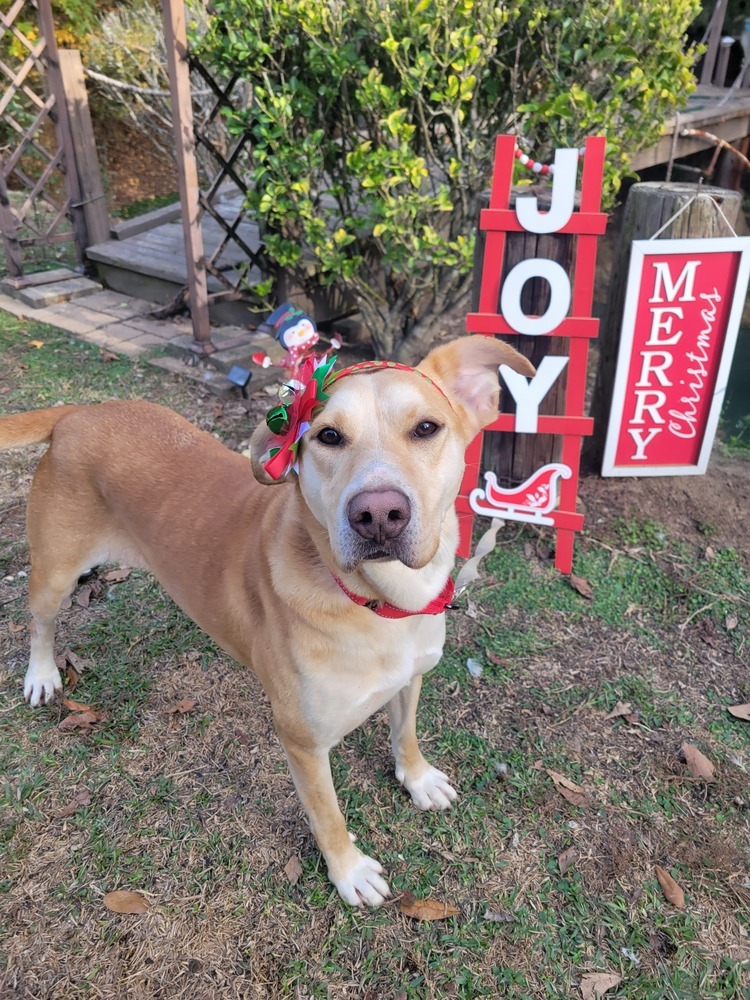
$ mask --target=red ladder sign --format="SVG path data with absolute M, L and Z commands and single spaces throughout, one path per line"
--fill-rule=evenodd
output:
M 533 334 L 568 338 L 568 358 L 545 356 L 535 379 L 530 382 L 509 370 L 501 371 L 518 404 L 516 413 L 502 414 L 472 441 L 466 453 L 466 467 L 456 507 L 461 527 L 458 555 L 466 557 L 470 554 L 473 514 L 551 525 L 556 529 L 556 568 L 564 573 L 571 573 L 575 532 L 581 530 L 584 516 L 576 510 L 582 437 L 592 434 L 594 420 L 583 415 L 590 339 L 597 337 L 599 321 L 591 316 L 598 235 L 606 230 L 606 215 L 600 211 L 605 139 L 600 136 L 586 139 L 581 184 L 580 209 L 574 209 L 577 150 L 557 150 L 552 204 L 548 213 L 537 213 L 534 198 L 518 198 L 514 209 L 509 208 L 516 144 L 514 135 L 497 136 L 489 207 L 480 213 L 480 229 L 486 233 L 478 312 L 467 315 L 467 332 L 494 335 Z M 495 431 L 562 435 L 562 461 L 542 467 L 517 489 L 501 489 L 493 472 L 485 473 L 485 488 L 478 487 L 484 433 Z M 568 233 L 577 237 L 574 272 L 571 280 L 555 262 L 540 259 L 525 261 L 513 268 L 500 287 L 507 232 L 523 231 Z M 524 317 L 519 309 L 520 293 L 526 280 L 537 275 L 550 282 L 551 303 L 544 317 Z M 567 365 L 568 376 L 563 415 L 538 416 L 538 404 Z M 568 182 L 567 198 L 556 182 L 564 173 Z M 518 207 L 523 202 L 534 203 L 530 211 Z

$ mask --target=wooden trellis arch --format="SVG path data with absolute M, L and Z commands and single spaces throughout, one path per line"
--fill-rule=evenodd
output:
M 9 34 L 22 54 L 17 60 L 0 58 L 0 119 L 6 127 L 4 143 L 0 145 L 0 228 L 4 243 L 8 274 L 11 280 L 21 278 L 27 263 L 26 256 L 31 248 L 74 242 L 78 260 L 82 261 L 86 240 L 86 223 L 64 93 L 50 0 L 14 0 L 6 12 L 0 11 L 0 41 Z M 39 35 L 35 39 L 20 29 L 21 22 L 32 17 L 39 26 Z

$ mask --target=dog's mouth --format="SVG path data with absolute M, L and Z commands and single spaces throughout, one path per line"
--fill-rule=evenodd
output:
M 390 562 L 397 561 L 410 568 L 416 568 L 417 564 L 413 542 L 407 538 L 400 537 L 390 542 L 369 542 L 360 538 L 354 539 L 350 538 L 348 543 L 340 554 L 340 562 L 343 570 L 349 572 L 353 571 L 362 563 Z

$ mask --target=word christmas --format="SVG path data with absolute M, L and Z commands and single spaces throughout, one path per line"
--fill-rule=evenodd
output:
M 636 241 L 633 245 L 620 347 L 602 472 L 605 476 L 702 474 L 706 470 L 723 400 L 743 306 L 750 264 L 750 238 Z
M 462 532 L 459 555 L 469 555 L 473 514 L 552 525 L 556 530 L 556 568 L 568 574 L 572 569 L 574 533 L 582 528 L 583 516 L 576 510 L 581 438 L 592 433 L 594 421 L 583 416 L 589 341 L 597 335 L 599 322 L 591 317 L 597 236 L 605 231 L 606 217 L 600 210 L 605 141 L 603 137 L 589 138 L 583 151 L 562 148 L 555 153 L 550 209 L 542 213 L 535 196 L 517 197 L 514 209 L 509 209 L 514 158 L 518 158 L 514 136 L 498 136 L 489 206 L 480 216 L 480 229 L 486 233 L 478 312 L 467 316 L 467 332 L 488 334 L 566 337 L 570 347 L 564 356 L 548 354 L 537 367 L 536 376 L 530 380 L 502 366 L 500 370 L 507 389 L 516 403 L 516 414 L 502 414 L 485 431 L 562 435 L 562 461 L 540 467 L 520 486 L 501 487 L 494 472 L 485 473 L 483 488 L 478 487 L 483 438 L 481 434 L 468 448 L 465 476 L 457 503 Z M 540 234 L 570 234 L 576 236 L 576 252 L 572 277 L 555 261 L 541 257 L 520 261 L 501 282 L 507 233 L 524 231 Z M 549 284 L 549 304 L 542 316 L 527 316 L 521 305 L 525 283 L 539 277 Z M 539 415 L 540 405 L 565 370 L 567 374 L 563 414 L 553 416 Z M 579 209 L 575 208 L 578 166 L 581 151 L 584 155 Z

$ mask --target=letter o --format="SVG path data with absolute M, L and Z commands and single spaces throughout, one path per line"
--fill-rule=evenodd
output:
M 538 258 L 522 261 L 511 269 L 504 282 L 501 294 L 500 305 L 501 313 L 513 330 L 521 334 L 534 335 L 544 335 L 550 333 L 567 317 L 571 300 L 571 290 L 569 278 L 562 266 L 554 261 Z M 545 313 L 538 317 L 528 317 L 521 308 L 521 295 L 526 282 L 535 277 L 540 277 L 547 281 L 550 287 L 550 303 Z

